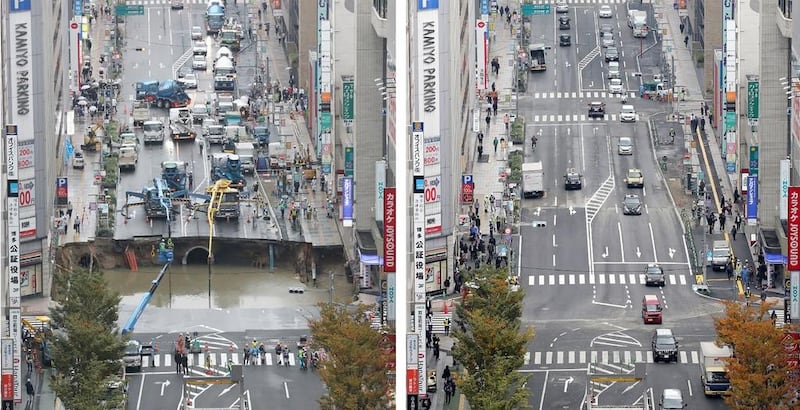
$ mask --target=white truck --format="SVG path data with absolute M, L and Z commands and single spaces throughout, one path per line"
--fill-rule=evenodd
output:
M 522 163 L 522 184 L 523 198 L 540 198 L 544 196 L 544 177 L 543 166 L 541 161 Z
M 165 130 L 163 122 L 159 120 L 151 120 L 149 121 L 145 121 L 143 125 L 143 136 L 144 144 L 153 143 L 164 143 L 164 132 Z
M 242 172 L 246 174 L 253 174 L 255 171 L 255 155 L 256 151 L 254 143 L 249 142 L 236 142 L 235 145 L 235 153 L 239 156 L 240 160 L 240 164 Z
M 141 127 L 145 121 L 150 120 L 150 108 L 149 104 L 144 101 L 134 101 L 132 111 L 133 123 L 134 127 Z
M 648 15 L 646 11 L 638 10 L 629 10 L 628 15 L 628 26 L 632 29 L 634 37 L 639 38 L 643 38 L 647 36 L 649 32 L 649 28 L 647 22 Z
M 733 353 L 731 348 L 727 346 L 720 347 L 714 342 L 700 342 L 700 350 L 701 382 L 706 396 L 718 396 L 726 394 L 730 387 L 730 383 L 726 366 L 725 359 L 732 357 Z
M 118 155 L 118 166 L 120 171 L 129 170 L 134 171 L 138 162 L 138 149 L 136 145 L 129 143 L 125 143 L 120 147 Z

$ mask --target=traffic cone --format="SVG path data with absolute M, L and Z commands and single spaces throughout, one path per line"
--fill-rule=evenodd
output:
M 443 312 L 445 315 L 448 314 L 448 304 L 446 300 L 445 300 L 443 308 Z

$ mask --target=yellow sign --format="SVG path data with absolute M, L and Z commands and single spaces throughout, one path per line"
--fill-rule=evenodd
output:
M 230 379 L 186 379 L 184 383 L 191 385 L 232 385 L 237 383 Z
M 599 376 L 590 376 L 590 381 L 595 382 L 637 382 L 642 380 L 644 378 L 634 376 L 626 375 L 605 375 Z

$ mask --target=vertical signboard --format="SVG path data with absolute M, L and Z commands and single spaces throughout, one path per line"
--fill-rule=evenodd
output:
M 462 182 L 461 197 L 462 203 L 466 204 L 470 204 L 474 202 L 474 180 L 472 175 L 462 175 Z
M 420 343 L 418 334 L 407 334 L 407 350 L 406 377 L 407 393 L 410 395 L 416 395 L 420 394 L 419 385 L 418 362 L 418 356 L 420 349 Z
M 757 177 L 759 173 L 759 147 L 754 145 L 749 147 L 749 172 L 751 176 Z
M 354 119 L 354 81 L 352 76 L 347 76 L 342 78 L 342 118 L 346 126 L 352 126 Z
M 425 198 L 424 157 L 423 153 L 424 147 L 424 127 L 422 122 L 414 122 L 412 125 L 412 165 L 413 185 L 412 189 L 413 195 L 413 261 L 414 265 L 413 269 L 414 273 L 414 303 L 421 304 L 425 304 L 425 227 L 426 223 L 425 206 Z
M 0 373 L 0 396 L 6 402 L 13 403 L 14 390 L 13 369 L 14 341 L 10 338 L 3 338 L 0 342 L 0 362 L 2 365 L 2 369 Z
M 56 204 L 59 206 L 67 206 L 69 201 L 68 198 L 68 177 L 58 177 L 56 180 Z
M 800 271 L 800 186 L 793 186 L 788 188 L 788 200 L 787 207 L 788 211 L 787 228 L 787 245 L 788 249 L 787 268 L 790 271 Z
M 757 221 L 758 213 L 758 177 L 752 176 L 748 176 L 748 190 L 746 208 L 746 213 L 747 221 L 748 225 L 756 225 Z
M 386 172 L 387 164 L 385 160 L 378 160 L 375 165 L 376 184 L 375 199 L 375 221 L 384 221 L 384 206 L 386 183 Z
M 800 317 L 800 271 L 792 271 L 790 274 L 790 313 L 792 318 Z
M 434 137 L 432 138 L 424 138 L 424 148 L 425 204 L 426 224 L 425 228 L 427 236 L 437 235 L 442 233 L 442 195 L 441 154 L 441 137 Z
M 426 135 L 430 138 L 440 136 L 440 96 L 439 31 L 438 0 L 418 0 L 417 25 L 415 34 L 417 51 L 416 60 L 416 90 L 417 114 L 425 125 Z
M 388 311 L 387 313 L 387 317 L 389 321 L 396 321 L 396 296 L 397 292 L 396 277 L 396 273 L 388 273 L 387 276 L 387 295 L 386 293 Z
M 393 187 L 385 189 L 383 212 L 384 230 L 384 247 L 383 251 L 384 263 L 384 272 L 396 272 L 396 189 Z
M 414 309 L 415 315 L 415 324 L 420 343 L 428 339 L 426 335 L 427 330 L 425 324 L 426 318 L 425 320 L 426 309 L 423 304 L 416 304 Z M 426 359 L 426 348 L 419 348 L 417 357 L 418 357 L 417 367 L 418 371 L 418 385 L 419 392 L 426 392 L 426 380 L 427 376 Z
M 80 56 L 79 58 L 80 37 L 79 22 L 77 17 L 75 17 L 70 21 L 68 42 L 69 44 L 69 50 L 70 62 L 69 60 L 70 91 L 77 92 L 80 86 Z
M 483 90 L 488 89 L 489 77 L 489 57 L 488 30 L 487 23 L 481 19 L 476 22 L 475 46 L 476 56 L 476 73 L 477 77 L 476 86 L 479 90 Z
M 726 165 L 726 170 L 730 173 L 735 172 L 737 165 L 738 142 L 737 125 L 737 95 L 738 79 L 737 74 L 736 23 L 733 19 L 733 0 L 723 0 L 724 28 L 723 36 L 725 55 L 724 81 L 725 107 L 725 113 L 726 119 L 725 123 L 724 136 L 725 145 L 722 147 L 725 153 Z M 726 17 L 728 12 L 730 12 L 730 18 Z
M 332 88 L 331 83 L 332 79 L 331 36 L 331 24 L 329 20 L 329 8 L 328 0 L 318 0 L 318 50 L 316 66 L 316 83 L 318 87 L 317 99 L 318 124 L 319 136 L 317 150 L 321 160 L 323 173 L 331 173 L 333 153 L 332 104 Z
M 789 192 L 791 160 L 787 159 L 780 160 L 780 170 L 779 177 L 780 181 L 779 190 L 779 220 L 787 220 L 788 214 L 788 208 Z
M 760 85 L 758 76 L 748 76 L 748 85 L 747 108 L 747 113 L 748 123 L 753 126 L 758 124 L 759 114 Z
M 354 169 L 355 165 L 354 156 L 354 147 L 349 146 L 344 148 L 344 176 L 349 177 L 354 177 Z
M 353 223 L 354 198 L 353 181 L 353 177 L 344 177 L 342 180 L 342 216 L 343 226 L 350 227 Z
M 12 397 L 2 397 L 7 400 L 13 399 L 16 404 L 22 401 L 21 389 L 22 385 L 21 354 L 21 307 L 20 258 L 21 254 L 20 247 L 20 211 L 19 207 L 20 175 L 18 163 L 19 149 L 19 130 L 17 125 L 5 125 L 6 138 L 5 145 L 7 184 L 6 190 L 7 194 L 7 250 L 6 254 L 8 258 L 8 314 L 10 330 L 9 334 L 13 341 L 12 392 Z

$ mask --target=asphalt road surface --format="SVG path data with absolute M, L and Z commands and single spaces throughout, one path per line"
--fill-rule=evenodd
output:
M 713 323 L 708 315 L 722 310 L 715 302 L 695 295 L 691 289 L 694 279 L 689 264 L 681 222 L 659 172 L 647 124 L 648 117 L 665 109 L 663 105 L 638 98 L 641 72 L 660 61 L 660 47 L 651 35 L 644 40 L 634 39 L 626 24 L 627 6 L 613 3 L 614 18 L 597 19 L 597 5 L 572 5 L 568 14 L 531 17 L 534 30 L 532 41 L 553 45 L 548 52 L 548 71 L 530 73 L 527 94 L 519 99 L 519 114 L 526 118 L 528 136 L 539 136 L 535 151 L 525 142 L 525 161 L 542 161 L 545 172 L 545 198 L 523 200 L 518 255 L 520 282 L 526 292 L 523 320 L 536 328 L 536 337 L 526 358 L 525 371 L 531 372 L 532 406 L 542 409 L 580 407 L 589 390 L 600 397 L 600 404 L 634 404 L 648 388 L 658 396 L 664 388 L 681 388 L 691 407 L 716 408 L 699 393 L 699 341 L 714 339 Z M 679 364 L 653 364 L 650 342 L 654 327 L 641 322 L 641 301 L 645 294 L 657 294 L 664 308 L 664 325 L 682 338 Z M 608 93 L 607 65 L 599 38 L 599 24 L 611 24 L 620 54 L 621 75 L 629 104 L 635 105 L 639 119 L 634 123 L 621 123 L 618 117 L 621 107 L 620 96 Z M 590 384 L 586 372 L 631 374 L 637 362 L 648 370 L 646 379 L 636 384 L 616 383 Z M 643 273 L 648 264 L 660 264 L 666 275 L 665 287 L 645 287 Z M 642 216 L 623 215 L 622 204 L 626 194 L 637 194 L 643 202 Z M 573 168 L 583 175 L 583 190 L 565 191 L 563 179 L 566 170 Z M 630 168 L 640 169 L 644 175 L 644 188 L 628 188 L 624 180 Z M 587 105 L 594 100 L 606 103 L 606 117 L 594 120 L 587 118 Z M 618 138 L 633 138 L 633 155 L 618 155 Z M 562 31 L 572 34 L 573 46 L 559 48 L 557 40 Z M 557 17 L 567 15 L 571 20 L 571 30 L 558 30 Z M 657 45 L 637 61 L 637 54 L 653 44 Z

